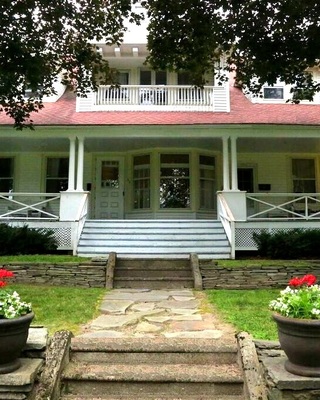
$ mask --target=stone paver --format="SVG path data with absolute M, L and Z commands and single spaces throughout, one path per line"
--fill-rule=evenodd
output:
M 163 337 L 172 338 L 176 337 L 187 338 L 206 338 L 217 339 L 224 335 L 234 335 L 234 329 L 229 325 L 225 324 L 215 315 L 214 311 L 205 314 L 200 311 L 200 307 L 207 310 L 209 306 L 204 293 L 194 292 L 190 289 L 172 290 L 122 289 L 114 289 L 106 294 L 101 306 L 101 315 L 86 326 L 80 336 L 95 338 L 146 337 Z M 205 303 L 205 308 L 201 306 Z

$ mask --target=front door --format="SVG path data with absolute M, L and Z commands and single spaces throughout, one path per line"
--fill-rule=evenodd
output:
M 120 157 L 98 157 L 96 164 L 96 179 L 95 210 L 95 219 L 122 219 L 124 211 L 123 209 L 124 201 L 124 160 Z

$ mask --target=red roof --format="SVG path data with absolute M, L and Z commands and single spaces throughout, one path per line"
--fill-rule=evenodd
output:
M 67 91 L 56 103 L 45 103 L 45 107 L 38 113 L 33 113 L 32 118 L 35 125 L 182 125 L 205 124 L 268 124 L 303 125 L 320 125 L 320 105 L 298 104 L 255 104 L 246 98 L 240 89 L 230 86 L 231 109 L 230 113 L 222 112 L 157 112 L 142 111 L 138 112 L 118 111 L 80 112 L 76 112 L 76 101 L 74 93 Z M 0 113 L 0 125 L 4 125 L 12 124 L 12 120 L 3 113 Z

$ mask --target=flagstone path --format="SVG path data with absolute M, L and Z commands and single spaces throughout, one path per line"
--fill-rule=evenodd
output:
M 106 294 L 100 307 L 101 315 L 82 328 L 83 332 L 78 336 L 96 338 L 145 337 L 160 337 L 209 338 L 218 339 L 225 335 L 234 334 L 234 328 L 220 320 L 202 292 L 195 292 L 190 289 L 170 290 L 126 289 L 114 289 Z

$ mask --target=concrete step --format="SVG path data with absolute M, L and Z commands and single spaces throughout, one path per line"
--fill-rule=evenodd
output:
M 117 267 L 122 268 L 146 269 L 151 270 L 169 270 L 173 269 L 177 270 L 184 269 L 190 269 L 190 261 L 184 258 L 182 259 L 141 259 L 137 260 L 136 258 L 127 258 L 125 259 L 117 257 Z
M 145 338 L 142 342 L 140 338 L 121 339 L 113 340 L 111 339 L 95 340 L 79 337 L 72 340 L 72 348 L 71 359 L 73 362 L 90 364 L 94 363 L 107 364 L 113 363 L 120 364 L 124 363 L 132 365 L 141 364 L 191 364 L 200 364 L 217 365 L 225 364 L 229 365 L 237 362 L 237 346 L 234 340 L 228 343 L 225 339 L 189 339 L 179 339 Z
M 243 393 L 243 378 L 241 369 L 237 366 L 237 345 L 234 336 L 229 336 L 216 340 L 196 338 L 192 339 L 176 338 L 123 338 L 113 339 L 109 338 L 97 339 L 76 337 L 72 339 L 71 345 L 70 362 L 62 374 L 63 400 L 87 399 L 126 400 L 210 400 L 244 400 Z
M 156 365 L 144 364 L 137 365 L 117 364 L 106 365 L 94 364 L 76 364 L 70 363 L 63 373 L 64 384 L 67 392 L 76 395 L 88 395 L 104 397 L 107 392 L 109 396 L 119 395 L 126 396 L 135 396 L 139 397 L 141 393 L 149 395 L 158 396 L 164 395 L 169 396 L 176 396 L 180 397 L 187 393 L 189 395 L 197 395 L 199 399 L 203 395 L 242 395 L 243 391 L 243 380 L 241 370 L 235 365 L 203 365 L 169 364 Z
M 186 269 L 180 269 L 176 270 L 168 269 L 158 269 L 158 270 L 142 268 L 141 269 L 127 268 L 119 268 L 117 265 L 115 272 L 115 277 L 118 278 L 141 277 L 143 280 L 145 277 L 152 278 L 180 278 L 184 277 L 191 278 L 192 276 L 190 268 Z
M 140 392 L 139 396 L 139 400 L 247 400 L 241 395 L 216 395 L 212 398 L 212 394 L 202 395 L 200 399 L 197 395 L 192 395 L 184 394 L 183 397 L 171 396 L 166 396 L 162 395 L 160 396 L 156 396 L 152 394 L 150 395 L 146 395 Z M 129 396 L 117 396 L 117 395 L 110 397 L 92 397 L 92 395 L 85 396 L 79 395 L 66 394 L 59 399 L 64 400 L 100 400 L 104 399 L 111 400 L 137 400 L 137 397 L 135 395 Z

